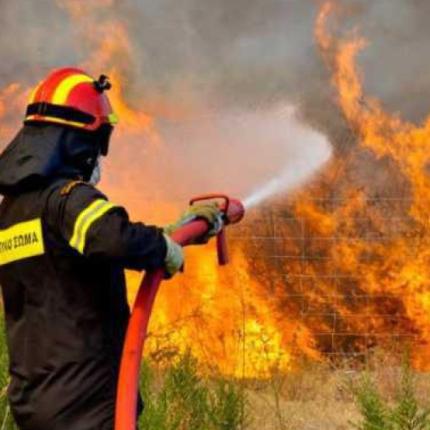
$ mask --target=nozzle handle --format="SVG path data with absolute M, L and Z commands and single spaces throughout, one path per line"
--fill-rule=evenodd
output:
M 222 203 L 220 205 L 220 209 L 223 215 L 222 217 L 224 226 L 217 235 L 216 238 L 217 253 L 219 265 L 223 266 L 228 264 L 229 260 L 228 255 L 228 251 L 226 235 L 225 230 L 225 225 L 229 223 L 228 214 L 229 209 L 230 205 L 230 198 L 226 194 L 218 193 L 213 193 L 196 197 L 190 200 L 190 205 L 194 205 L 195 203 L 204 201 L 213 200 L 222 200 Z
M 222 228 L 220 232 L 217 234 L 216 239 L 217 252 L 218 260 L 219 265 L 223 266 L 228 264 L 229 262 L 228 249 L 226 235 L 225 228 Z
M 221 211 L 225 214 L 227 215 L 230 204 L 230 197 L 225 194 L 219 193 L 214 193 L 210 194 L 207 194 L 196 197 L 190 200 L 190 204 L 191 206 L 198 202 L 212 200 L 222 200 L 223 202 L 220 206 Z

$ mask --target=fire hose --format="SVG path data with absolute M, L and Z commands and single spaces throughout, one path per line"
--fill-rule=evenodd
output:
M 130 319 L 124 344 L 118 382 L 115 419 L 115 430 L 136 430 L 138 392 L 139 388 L 139 378 L 140 366 L 150 318 L 154 302 L 160 285 L 165 276 L 164 269 L 159 269 L 146 274 L 140 286 Z M 245 210 L 243 205 L 240 201 L 221 194 L 211 194 L 191 199 L 190 205 L 209 200 L 221 200 L 220 205 L 223 222 L 223 226 L 216 238 L 217 245 L 218 263 L 223 266 L 228 263 L 228 255 L 225 231 L 225 226 L 240 222 L 244 216 Z M 195 219 L 177 229 L 171 236 L 179 245 L 186 246 L 194 244 L 208 233 L 210 227 L 204 219 Z

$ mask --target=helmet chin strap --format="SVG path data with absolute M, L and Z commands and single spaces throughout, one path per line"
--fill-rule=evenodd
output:
M 96 163 L 91 176 L 88 182 L 92 185 L 95 186 L 100 182 L 101 178 L 101 156 L 99 155 L 97 159 Z

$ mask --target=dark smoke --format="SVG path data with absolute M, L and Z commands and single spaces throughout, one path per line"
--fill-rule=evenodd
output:
M 142 107 L 158 119 L 161 130 L 168 138 L 174 128 L 169 119 L 161 120 L 165 112 L 160 106 L 173 105 L 176 113 L 191 109 L 208 112 L 256 112 L 287 104 L 295 105 L 303 121 L 325 133 L 338 151 L 346 151 L 355 144 L 335 102 L 335 94 L 330 82 L 330 74 L 322 61 L 314 40 L 314 25 L 321 1 L 291 0 L 106 0 L 79 2 L 60 0 L 17 1 L 0 0 L 0 86 L 17 81 L 32 85 L 53 67 L 69 64 L 91 65 L 91 58 L 95 57 L 103 39 L 110 36 L 103 25 L 112 21 L 125 26 L 131 38 L 130 52 L 118 52 L 104 63 L 105 67 L 117 66 L 122 72 L 128 101 Z M 387 108 L 415 121 L 421 121 L 430 110 L 430 58 L 427 54 L 430 28 L 427 24 L 430 4 L 424 0 L 338 0 L 338 4 L 346 11 L 336 25 L 336 30 L 340 35 L 356 26 L 371 45 L 358 57 L 364 73 L 366 91 L 382 99 Z M 77 20 L 70 17 L 70 3 L 76 11 L 82 9 L 83 15 Z M 225 124 L 220 120 L 223 127 L 234 127 L 234 122 Z M 274 172 L 279 170 L 275 163 Z
M 149 106 L 156 100 L 197 100 L 206 106 L 237 106 L 248 109 L 285 101 L 300 104 L 311 122 L 326 128 L 327 117 L 322 112 L 330 103 L 329 79 L 314 44 L 313 27 L 320 2 L 301 0 L 222 0 L 212 1 L 190 0 L 119 0 L 102 2 L 97 11 L 90 12 L 90 21 L 102 23 L 111 18 L 125 23 L 131 34 L 133 52 L 124 68 L 130 68 L 129 96 L 147 100 Z M 385 102 L 392 109 L 414 120 L 421 120 L 430 109 L 430 61 L 428 52 L 430 4 L 424 0 L 405 1 L 401 0 L 344 0 L 337 2 L 349 12 L 343 18 L 347 28 L 357 24 L 361 32 L 371 43 L 360 59 L 366 78 L 366 88 Z M 52 67 L 79 62 L 90 57 L 94 44 L 69 17 L 64 1 L 42 0 L 35 2 L 23 0 L 1 0 L 0 5 L 0 50 L 1 56 L 0 85 L 16 80 L 32 83 Z
M 322 112 L 333 106 L 328 74 L 322 63 L 314 42 L 313 27 L 320 4 L 311 1 L 297 0 L 219 0 L 214 2 L 197 0 L 175 1 L 160 1 L 155 8 L 154 1 L 135 1 L 133 12 L 128 17 L 134 30 L 136 49 L 143 53 L 137 57 L 137 68 L 142 79 L 136 89 L 137 94 L 151 98 L 166 94 L 170 98 L 187 97 L 187 92 L 221 106 L 232 105 L 247 109 L 287 101 L 302 105 L 306 118 L 324 128 L 336 118 L 332 108 L 328 115 Z M 382 0 L 345 0 L 337 2 L 346 12 L 337 30 L 348 30 L 356 26 L 370 44 L 360 57 L 360 64 L 363 69 L 367 91 L 382 99 L 389 109 L 399 112 L 407 118 L 418 121 L 424 118 L 430 110 L 430 57 L 428 52 L 430 4 L 426 1 Z M 188 85 L 183 86 L 184 78 Z

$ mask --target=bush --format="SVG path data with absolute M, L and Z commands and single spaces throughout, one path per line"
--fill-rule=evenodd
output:
M 141 391 L 145 401 L 145 410 L 140 419 L 140 429 L 145 430 L 238 430 L 243 423 L 243 411 L 245 402 L 243 393 L 233 382 L 222 379 L 212 380 L 201 378 L 197 372 L 197 363 L 188 352 L 177 363 L 167 370 L 158 387 L 156 385 L 156 378 L 153 370 L 146 362 L 142 368 L 141 385 Z
M 145 400 L 145 410 L 140 419 L 139 428 L 143 430 L 239 430 L 242 420 L 242 413 L 244 406 L 244 397 L 241 392 L 233 382 L 221 379 L 211 381 L 198 376 L 196 362 L 190 354 L 186 354 L 174 365 L 165 371 L 158 382 L 154 369 L 145 361 L 141 371 L 141 389 L 142 395 Z M 8 359 L 3 318 L 0 327 L 0 430 L 18 430 L 10 413 L 6 392 L 9 381 L 8 366 Z
M 430 430 L 430 409 L 420 407 L 417 400 L 415 390 L 415 378 L 409 365 L 405 364 L 402 369 L 402 373 L 401 378 L 394 401 L 392 402 L 383 398 L 377 388 L 377 384 L 368 373 L 363 376 L 356 387 L 351 388 L 362 416 L 361 423 L 352 423 L 356 429 L 361 430 Z
M 16 426 L 11 415 L 7 397 L 7 388 L 9 383 L 8 358 L 8 353 L 6 344 L 6 340 L 4 322 L 4 317 L 0 313 L 0 430 L 17 430 Z

